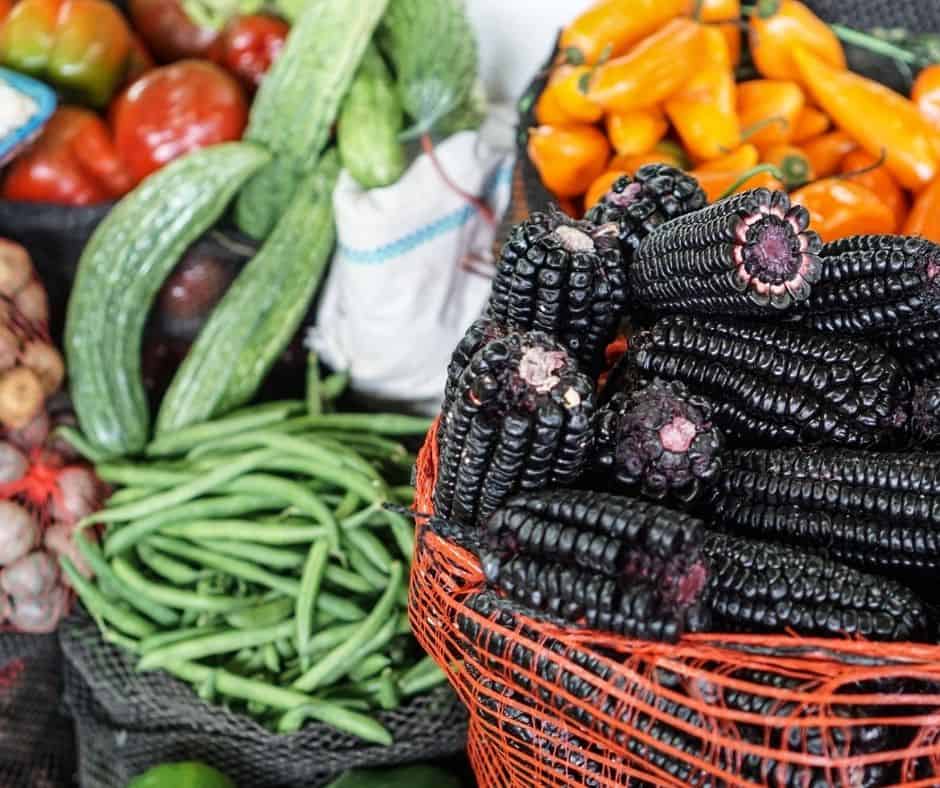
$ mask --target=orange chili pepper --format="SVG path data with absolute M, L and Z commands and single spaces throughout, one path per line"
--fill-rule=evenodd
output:
M 759 160 L 759 152 L 756 146 L 746 142 L 733 151 L 721 157 L 700 163 L 694 172 L 711 171 L 742 172 L 755 166 Z
M 792 56 L 800 71 L 804 82 L 821 108 L 864 149 L 877 156 L 885 150 L 887 167 L 902 185 L 915 191 L 929 183 L 938 173 L 938 156 L 932 139 L 935 133 L 913 102 L 879 83 L 851 72 L 834 68 L 808 50 L 797 47 Z
M 739 83 L 737 96 L 738 112 L 742 130 L 742 137 L 760 147 L 775 144 L 786 143 L 791 140 L 796 126 L 797 120 L 805 105 L 805 96 L 799 85 L 791 81 L 752 80 Z
M 720 30 L 706 27 L 702 32 L 707 63 L 676 93 L 665 102 L 666 113 L 688 151 L 694 158 L 706 160 L 715 158 L 737 147 L 740 142 L 740 130 L 736 106 L 736 85 L 727 44 Z
M 745 174 L 747 170 L 724 171 L 696 169 L 690 172 L 698 181 L 710 203 L 720 198 Z M 761 187 L 776 190 L 783 190 L 783 184 L 769 172 L 759 172 L 749 178 L 735 189 L 735 193 Z
M 793 60 L 794 49 L 799 46 L 811 51 L 820 59 L 834 68 L 845 70 L 846 64 L 844 51 L 839 40 L 831 28 L 802 3 L 797 0 L 758 0 L 749 22 L 749 40 L 752 57 L 757 69 L 765 78 L 779 80 L 801 80 L 800 72 Z
M 856 142 L 845 131 L 833 131 L 815 138 L 801 145 L 803 151 L 809 159 L 817 178 L 827 177 L 838 172 L 840 164 L 846 155 L 858 147 Z
M 741 13 L 741 7 L 740 0 L 702 0 L 699 10 L 699 20 L 720 30 L 726 41 L 732 66 L 736 67 L 740 61 L 742 42 L 742 34 L 739 24 Z
M 608 170 L 595 179 L 585 194 L 584 202 L 585 210 L 587 210 L 594 206 L 608 191 L 613 183 L 620 177 L 629 174 L 622 170 Z
M 814 180 L 815 176 L 811 162 L 803 150 L 792 145 L 782 144 L 768 147 L 763 153 L 762 162 L 776 166 L 784 176 L 783 180 L 784 186 L 788 189 L 796 188 Z
M 791 193 L 791 203 L 804 206 L 810 214 L 812 227 L 825 242 L 857 234 L 868 234 L 891 233 L 895 225 L 895 216 L 889 207 L 871 190 L 857 183 L 836 178 L 829 178 L 813 182 Z
M 826 132 L 830 127 L 830 121 L 827 115 L 814 107 L 805 106 L 797 117 L 791 140 L 794 144 L 798 144 L 814 138 Z
M 911 97 L 917 106 L 921 114 L 931 126 L 940 131 L 940 64 L 935 64 L 922 69 L 912 86 Z
M 572 122 L 594 123 L 603 117 L 603 109 L 587 97 L 586 90 L 592 67 L 563 65 L 556 69 L 546 89 L 554 92 L 554 99 L 561 111 L 567 115 Z
M 915 197 L 912 207 L 903 226 L 903 234 L 920 236 L 940 244 L 940 176 Z
M 556 90 L 552 89 L 551 81 L 550 80 L 539 96 L 534 108 L 534 115 L 537 121 L 541 125 L 564 125 L 570 123 L 572 119 L 564 112 L 558 102 Z
M 635 155 L 648 152 L 662 139 L 668 129 L 668 124 L 662 112 L 657 107 L 629 112 L 609 114 L 606 119 L 606 131 L 615 151 L 620 155 Z
M 642 40 L 627 54 L 597 67 L 588 87 L 588 98 L 610 111 L 629 111 L 658 105 L 684 85 L 705 60 L 704 39 L 701 26 L 687 18 L 674 19 L 655 33 Z
M 601 0 L 582 13 L 562 31 L 559 44 L 562 53 L 570 63 L 597 63 L 605 53 L 609 57 L 615 57 L 625 52 L 635 43 L 656 31 L 670 20 L 689 11 L 689 0 L 630 0 L 628 9 L 623 0 Z
M 857 183 L 871 190 L 886 205 L 890 208 L 895 217 L 895 227 L 891 232 L 897 231 L 903 224 L 907 213 L 908 203 L 906 194 L 889 172 L 883 162 L 879 164 L 880 158 L 861 150 L 856 150 L 847 154 L 842 161 L 840 169 L 844 179 Z
M 583 194 L 595 179 L 605 170 L 610 153 L 610 148 L 605 136 L 595 127 L 587 125 L 558 127 L 542 126 L 530 129 L 527 151 L 545 186 L 558 197 L 573 197 Z
M 616 156 L 608 163 L 608 169 L 622 170 L 631 176 L 645 164 L 662 163 L 681 169 L 684 162 L 676 155 L 666 150 L 655 149 L 646 153 L 629 156 Z

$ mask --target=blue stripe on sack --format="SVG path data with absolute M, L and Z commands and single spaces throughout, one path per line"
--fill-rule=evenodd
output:
M 408 253 L 425 243 L 444 234 L 454 231 L 465 225 L 479 210 L 476 206 L 467 205 L 428 224 L 394 241 L 372 249 L 356 249 L 340 244 L 338 251 L 347 262 L 361 264 L 379 264 Z M 500 187 L 510 185 L 512 180 L 512 162 L 502 165 L 494 171 L 484 184 L 483 197 L 488 203 L 494 191 Z

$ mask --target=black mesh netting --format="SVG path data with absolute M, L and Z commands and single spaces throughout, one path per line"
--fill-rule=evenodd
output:
M 80 782 L 83 788 L 123 788 L 131 777 L 158 763 L 190 759 L 201 760 L 227 773 L 237 785 L 255 788 L 311 788 L 324 784 L 347 768 L 400 764 L 455 754 L 464 748 L 467 714 L 447 685 L 396 710 L 376 715 L 396 739 L 390 747 L 373 746 L 321 724 L 310 724 L 297 734 L 274 735 L 251 720 L 218 706 L 207 705 L 187 685 L 162 672 L 137 673 L 132 658 L 102 640 L 94 623 L 83 613 L 75 613 L 59 630 L 66 664 L 66 703 L 74 718 L 78 742 Z
M 61 788 L 71 785 L 75 769 L 75 746 L 72 724 L 63 707 L 63 675 L 61 651 L 56 635 L 35 635 L 0 633 L 0 787 L 5 788 Z

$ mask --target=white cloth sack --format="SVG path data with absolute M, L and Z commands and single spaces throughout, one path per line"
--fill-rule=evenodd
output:
M 470 260 L 476 269 L 491 270 L 495 226 L 489 225 L 473 205 L 446 185 L 428 157 L 421 154 L 397 183 L 382 189 L 364 190 L 344 170 L 333 193 L 337 228 L 337 246 L 315 324 L 307 342 L 331 368 L 348 371 L 353 390 L 381 399 L 400 401 L 429 414 L 437 411 L 443 393 L 449 357 L 469 324 L 482 313 L 492 280 L 467 270 L 464 263 Z M 478 131 L 458 133 L 437 145 L 434 155 L 452 182 L 468 193 L 483 198 L 499 220 L 508 206 L 511 188 L 512 159 L 505 149 L 491 147 Z

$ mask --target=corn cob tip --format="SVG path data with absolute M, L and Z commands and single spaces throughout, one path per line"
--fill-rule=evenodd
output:
M 940 436 L 940 380 L 928 380 L 915 388 L 912 407 L 911 429 L 915 438 L 927 443 L 936 442 Z

